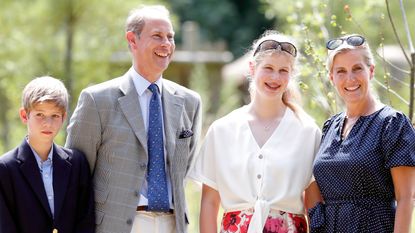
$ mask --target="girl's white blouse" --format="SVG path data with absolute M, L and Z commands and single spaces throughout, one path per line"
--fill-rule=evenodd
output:
M 312 164 L 320 142 L 321 131 L 311 118 L 299 120 L 288 107 L 278 126 L 263 146 L 259 147 L 253 135 L 247 120 L 247 106 L 244 106 L 215 121 L 209 128 L 192 171 L 190 177 L 207 185 L 219 192 L 222 208 L 226 211 L 233 211 L 254 208 L 254 215 L 251 220 L 250 232 L 262 232 L 264 225 L 270 209 L 279 210 L 297 214 L 304 214 L 304 208 L 302 194 L 309 184 L 312 176 Z

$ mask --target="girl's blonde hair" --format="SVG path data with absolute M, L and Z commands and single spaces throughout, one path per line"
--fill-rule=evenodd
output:
M 287 90 L 283 93 L 282 100 L 285 105 L 291 109 L 300 120 L 307 115 L 301 106 L 301 96 L 296 79 L 298 72 L 297 66 L 298 62 L 298 51 L 296 57 L 289 55 L 286 57 L 290 60 L 292 71 L 293 71 L 290 76 L 290 80 L 287 87 Z M 252 56 L 252 60 L 255 64 L 259 64 L 266 56 L 273 54 L 288 54 L 280 49 L 271 49 L 263 51 L 258 51 L 253 57 L 253 55 L 257 48 L 263 41 L 268 40 L 274 40 L 280 42 L 288 42 L 292 44 L 297 48 L 295 41 L 290 37 L 282 34 L 274 30 L 267 30 L 256 40 L 253 43 L 249 52 Z M 254 83 L 250 81 L 249 90 L 251 94 L 251 98 L 253 98 L 252 93 L 254 89 Z

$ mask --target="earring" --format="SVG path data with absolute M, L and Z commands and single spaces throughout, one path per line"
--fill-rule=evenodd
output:
M 245 77 L 248 82 L 251 82 L 252 80 L 252 78 L 250 74 L 246 74 Z

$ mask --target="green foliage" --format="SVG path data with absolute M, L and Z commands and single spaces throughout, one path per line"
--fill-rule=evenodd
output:
M 235 56 L 239 56 L 245 53 L 250 44 L 264 29 L 269 29 L 272 25 L 272 21 L 266 19 L 260 10 L 260 6 L 258 0 L 247 0 L 243 1 L 235 0 L 211 0 L 207 1 L 189 0 L 171 0 L 172 8 L 176 14 L 180 15 L 180 22 L 182 23 L 189 20 L 197 22 L 200 26 L 202 40 L 206 42 L 209 41 L 215 42 L 220 41 L 226 41 L 228 48 Z M 180 31 L 177 35 L 178 43 L 182 40 Z
M 122 4 L 116 1 L 106 0 L 42 0 L 32 1 L 22 0 L 18 1 L 8 0 L 2 0 L 0 11 L 0 58 L 2 62 L 0 66 L 0 108 L 4 111 L 0 112 L 0 150 L 1 154 L 17 145 L 25 135 L 25 127 L 18 118 L 18 111 L 20 104 L 21 91 L 28 82 L 35 77 L 45 75 L 50 75 L 63 80 L 71 92 L 73 110 L 80 90 L 91 84 L 115 77 L 112 71 L 113 62 L 111 56 L 116 51 L 127 51 L 127 45 L 124 38 L 124 22 L 130 10 L 145 2 L 146 4 L 157 3 L 162 4 L 162 1 L 148 1 L 124 0 Z M 56 141 L 60 144 L 64 143 L 65 134 L 61 132 Z M 70 34 L 73 38 L 73 48 L 68 48 L 68 39 Z M 66 61 L 70 62 L 70 70 L 67 69 Z
M 396 43 L 391 30 L 389 21 L 386 17 L 386 6 L 384 1 L 372 0 L 365 1 L 351 0 L 315 0 L 311 1 L 301 0 L 294 1 L 288 0 L 273 1 L 269 0 L 261 0 L 267 10 L 264 15 L 276 21 L 276 29 L 297 39 L 300 45 L 302 53 L 301 61 L 302 69 L 300 76 L 302 91 L 307 100 L 304 104 L 306 109 L 321 123 L 326 118 L 342 109 L 342 105 L 328 79 L 328 73 L 325 66 L 326 56 L 325 42 L 330 38 L 336 37 L 348 33 L 356 33 L 364 35 L 372 46 L 372 52 L 377 53 L 376 49 L 386 43 Z M 390 87 L 391 79 L 390 74 L 386 68 L 386 63 L 379 59 L 376 71 L 376 79 L 373 83 L 382 101 L 402 111 L 407 112 L 408 106 L 401 99 L 409 100 L 408 90 L 409 84 Z M 415 2 L 407 0 L 406 5 L 408 20 L 412 26 L 415 21 L 414 11 L 415 7 Z M 391 1 L 391 7 L 395 18 L 401 19 L 398 1 Z M 399 33 L 401 38 L 405 38 L 402 22 L 397 26 L 402 29 Z M 402 82 L 409 83 L 409 77 Z M 400 95 L 402 99 L 395 96 Z
M 364 34 L 369 41 L 373 49 L 389 44 L 396 43 L 388 18 L 384 1 L 374 0 L 251 0 L 247 1 L 231 0 L 211 0 L 207 1 L 187 0 L 156 1 L 144 0 L 123 0 L 121 5 L 119 1 L 107 0 L 18 0 L 1 0 L 0 15 L 0 110 L 0 154 L 16 146 L 26 134 L 26 128 L 19 120 L 18 113 L 21 92 L 25 84 L 36 76 L 51 75 L 71 83 L 72 110 L 80 90 L 91 84 L 101 82 L 122 74 L 127 68 L 125 63 L 113 61 L 113 53 L 128 50 L 124 37 L 124 21 L 129 11 L 142 3 L 168 3 L 173 14 L 178 44 L 181 40 L 180 23 L 189 20 L 198 22 L 202 31 L 201 38 L 205 41 L 226 41 L 230 49 L 236 57 L 243 54 L 255 38 L 265 30 L 271 28 L 273 24 L 275 29 L 296 38 L 300 45 L 300 56 L 301 72 L 299 76 L 300 86 L 303 93 L 305 108 L 320 124 L 332 114 L 341 110 L 342 105 L 328 80 L 325 66 L 326 50 L 324 46 L 327 39 L 341 34 L 354 32 Z M 204 64 L 195 64 L 192 69 L 190 87 L 200 93 L 203 99 L 204 119 L 204 130 L 215 119 L 231 111 L 240 105 L 235 83 L 226 82 L 217 84 L 222 86 L 219 99 L 219 107 L 215 113 L 207 113 L 213 104 L 208 94 L 213 85 L 208 81 L 213 78 L 208 67 Z M 405 112 L 408 108 L 393 92 L 408 100 L 408 86 L 396 81 L 383 62 L 379 59 L 376 71 L 380 84 L 375 84 L 383 101 Z M 200 187 L 190 185 L 187 191 L 190 205 L 191 232 L 197 232 L 197 222 L 200 199 Z M 406 46 L 406 43 L 398 1 L 389 1 L 399 35 Z M 415 1 L 404 1 L 410 29 L 415 29 Z M 71 75 L 66 72 L 65 59 L 67 54 L 71 54 Z M 69 32 L 73 33 L 73 48 L 69 50 L 67 44 Z M 57 139 L 58 144 L 63 144 L 65 137 L 64 128 Z M 410 79 L 403 79 L 402 83 L 408 83 Z
M 123 1 L 123 5 L 115 1 L 52 0 L 22 1 L 3 0 L 0 10 L 0 26 L 2 30 L 0 37 L 0 57 L 2 61 L 0 68 L 0 108 L 5 109 L 0 115 L 0 150 L 4 151 L 11 148 L 24 135 L 24 128 L 18 118 L 17 111 L 20 104 L 20 93 L 24 85 L 34 77 L 42 75 L 51 75 L 64 80 L 67 84 L 71 80 L 72 110 L 76 101 L 79 91 L 86 86 L 106 80 L 120 74 L 125 71 L 125 65 L 115 63 L 112 56 L 116 51 L 126 51 L 123 25 L 128 11 L 141 3 L 133 0 Z M 234 0 L 218 1 L 171 0 L 169 3 L 176 19 L 177 39 L 180 43 L 180 29 L 178 22 L 193 20 L 199 22 L 204 40 L 226 40 L 234 54 L 243 54 L 257 36 L 275 22 L 275 29 L 297 38 L 301 49 L 300 64 L 302 64 L 300 76 L 300 87 L 303 92 L 305 108 L 321 123 L 333 113 L 340 111 L 341 103 L 327 78 L 327 72 L 325 66 L 326 51 L 324 45 L 328 38 L 345 33 L 357 32 L 365 35 L 374 49 L 387 44 L 396 43 L 389 22 L 384 1 L 372 0 L 365 1 L 351 0 L 295 0 L 260 0 L 261 4 L 254 0 L 241 2 Z M 382 60 L 378 60 L 376 75 L 378 81 L 375 85 L 383 101 L 405 112 L 407 108 L 402 99 L 409 100 L 408 79 L 397 82 Z M 225 114 L 240 104 L 232 83 L 223 83 L 218 112 L 210 117 L 214 118 Z M 205 83 L 210 77 L 202 74 L 210 71 L 200 65 L 194 67 L 194 80 L 192 86 L 201 93 L 210 87 Z M 65 70 L 65 60 L 69 27 L 73 28 L 72 66 L 70 78 Z M 414 28 L 415 16 L 415 1 L 404 1 L 410 28 Z M 403 28 L 398 1 L 390 1 L 390 5 L 397 28 Z M 204 97 L 204 110 L 210 109 L 209 96 Z M 397 30 L 405 45 L 404 30 Z
M 204 64 L 195 64 L 192 70 L 190 80 L 189 87 L 197 92 L 201 95 L 203 106 L 202 105 L 203 113 L 203 129 L 206 130 L 213 121 L 222 116 L 226 115 L 230 111 L 240 106 L 240 102 L 239 96 L 235 89 L 235 83 L 229 82 L 220 83 L 212 82 L 211 79 L 221 80 L 221 77 L 210 77 L 215 74 L 210 73 L 207 66 Z M 211 90 L 215 86 L 220 86 L 220 91 L 218 100 L 220 104 L 212 102 Z M 217 105 L 219 105 L 218 109 L 212 112 L 211 109 Z

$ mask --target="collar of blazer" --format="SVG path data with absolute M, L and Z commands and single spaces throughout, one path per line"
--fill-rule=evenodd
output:
M 165 146 L 169 157 L 173 155 L 175 149 L 177 132 L 181 127 L 180 122 L 184 109 L 184 97 L 180 95 L 174 86 L 175 84 L 169 80 L 163 79 L 162 94 L 163 117 L 165 134 L 166 139 Z M 131 75 L 130 77 L 127 72 L 122 78 L 120 84 L 120 90 L 125 95 L 118 98 L 121 109 L 139 141 L 146 152 L 147 152 L 147 138 L 142 115 L 141 109 L 137 100 L 138 99 L 138 95 L 135 89 Z
M 42 205 L 49 214 L 51 218 L 52 217 L 42 179 L 41 175 L 39 171 L 37 162 L 31 149 L 25 138 L 22 143 L 18 149 L 17 158 L 20 164 L 20 168 L 23 175 L 32 188 Z M 70 177 L 71 169 L 71 165 L 68 154 L 58 146 L 53 143 L 53 180 L 54 196 L 55 216 L 59 215 L 65 196 Z

